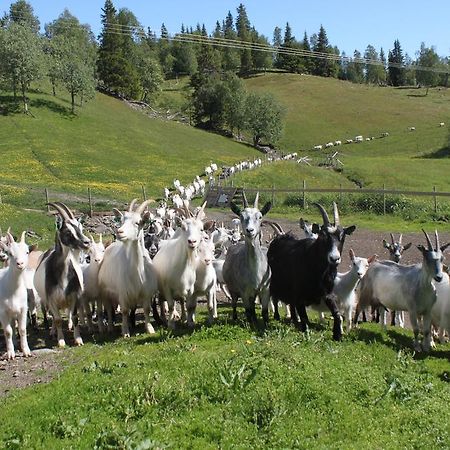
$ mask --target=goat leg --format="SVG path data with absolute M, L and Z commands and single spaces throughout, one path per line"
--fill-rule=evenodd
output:
M 333 339 L 337 341 L 341 341 L 343 332 L 342 327 L 342 319 L 339 312 L 336 302 L 336 297 L 333 293 L 325 298 L 325 302 L 331 313 L 334 319 L 333 330 Z

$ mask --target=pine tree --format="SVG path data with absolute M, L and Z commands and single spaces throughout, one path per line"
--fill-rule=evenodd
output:
M 325 57 L 316 58 L 314 62 L 313 74 L 320 76 L 330 76 L 332 71 L 331 61 Z M 314 51 L 324 54 L 329 53 L 329 44 L 326 32 L 323 26 L 321 25 L 319 32 L 317 36 L 317 40 L 313 48 Z
M 117 12 L 111 0 L 105 0 L 104 8 L 102 8 L 101 22 L 103 27 L 99 37 L 99 44 L 97 64 L 97 71 L 99 79 L 104 86 L 116 92 L 120 92 L 122 88 L 121 74 L 124 62 L 121 52 L 121 35 L 112 31 L 118 25 L 117 18 Z
M 248 18 L 245 6 L 241 3 L 237 9 L 236 27 L 237 33 L 238 38 L 242 41 L 247 43 L 251 41 L 250 36 L 250 22 Z M 249 72 L 253 67 L 251 52 L 250 48 L 240 50 L 240 69 L 242 73 Z
M 24 26 L 30 27 L 33 33 L 37 34 L 39 33 L 40 25 L 39 19 L 34 14 L 33 8 L 27 1 L 23 0 L 18 0 L 11 4 L 9 14 L 9 20 L 17 24 L 26 25 Z
M 302 65 L 306 73 L 311 73 L 313 65 L 312 58 L 306 56 L 302 58 L 303 60 Z M 305 30 L 303 40 L 301 46 L 302 49 L 308 52 L 312 51 L 311 50 L 310 42 L 307 35 L 306 31 Z
M 388 79 L 391 85 L 396 86 L 401 86 L 405 84 L 405 72 L 404 68 L 398 67 L 404 65 L 404 59 L 400 43 L 397 38 L 394 42 L 394 46 L 393 50 L 390 50 L 388 54 Z
M 224 47 L 223 50 L 222 62 L 222 66 L 225 71 L 232 71 L 234 72 L 238 70 L 240 63 L 240 57 L 239 50 L 232 47 Z M 237 34 L 234 28 L 234 24 L 233 17 L 229 11 L 226 17 L 224 24 L 224 31 L 223 29 L 224 38 L 233 41 L 237 39 Z

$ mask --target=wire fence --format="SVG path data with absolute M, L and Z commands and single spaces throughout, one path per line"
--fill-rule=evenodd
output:
M 232 199 L 239 201 L 239 192 L 244 191 L 250 203 L 259 191 L 260 201 L 271 201 L 273 206 L 284 207 L 296 207 L 300 209 L 308 209 L 313 202 L 321 203 L 325 207 L 331 207 L 334 201 L 338 204 L 340 212 L 347 214 L 356 213 L 370 213 L 378 215 L 395 215 L 407 220 L 418 220 L 422 218 L 435 220 L 450 221 L 450 192 L 439 192 L 435 187 L 430 191 L 410 191 L 381 188 L 382 189 L 362 189 L 338 188 L 332 189 L 314 188 L 307 188 L 303 181 L 303 188 L 291 189 L 278 189 L 273 186 L 269 188 L 257 188 L 249 187 L 237 188 L 215 187 L 210 190 L 209 198 L 214 198 L 211 191 L 215 189 L 217 201 L 216 206 L 228 206 Z

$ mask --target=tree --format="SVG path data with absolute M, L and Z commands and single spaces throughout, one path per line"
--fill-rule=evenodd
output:
M 238 50 L 230 46 L 231 47 L 224 47 L 222 57 L 222 66 L 225 71 L 237 71 L 240 65 L 240 55 Z M 223 36 L 226 40 L 235 41 L 237 38 L 237 34 L 234 28 L 233 16 L 232 16 L 230 11 L 229 11 L 225 20 L 224 25 Z
M 272 59 L 270 54 L 266 51 L 262 51 L 253 49 L 251 54 L 252 56 L 253 68 L 257 70 L 260 69 L 266 69 L 272 67 Z M 255 46 L 260 47 L 269 47 L 270 45 L 266 37 L 262 35 L 259 35 L 255 28 L 252 27 L 251 34 L 251 41 Z
M 45 60 L 43 51 L 42 40 L 30 27 L 25 24 L 12 22 L 0 30 L 2 36 L 0 40 L 2 44 L 0 48 L 0 58 L 3 76 L 14 89 L 14 94 L 16 94 L 16 88 L 20 88 L 22 99 L 24 112 L 28 113 L 28 100 L 27 93 L 32 82 L 43 77 L 45 72 Z
M 416 78 L 417 82 L 421 84 L 429 87 L 438 85 L 440 78 L 438 73 L 431 71 L 433 69 L 437 69 L 440 64 L 440 59 L 433 47 L 426 47 L 424 42 L 422 42 L 419 51 L 417 55 L 417 65 L 431 70 L 416 70 Z
M 271 144 L 276 143 L 281 136 L 283 129 L 283 118 L 284 112 L 282 108 L 271 94 L 266 94 L 250 93 L 247 97 L 246 105 L 247 119 L 246 129 L 251 134 L 254 147 L 261 144 L 263 140 Z
M 34 34 L 38 34 L 40 27 L 40 23 L 38 19 L 34 14 L 33 8 L 29 3 L 24 0 L 18 0 L 10 5 L 9 20 L 15 23 L 30 27 Z
M 281 47 L 283 40 L 282 42 L 282 37 L 281 32 L 282 32 L 281 28 L 277 26 L 274 30 L 273 34 L 272 43 L 273 47 L 277 50 L 276 54 L 275 52 L 273 58 L 273 63 L 274 67 L 279 68 L 280 68 L 280 56 L 282 56 L 278 53 L 278 49 Z
M 291 28 L 288 22 L 286 24 L 283 41 L 280 48 L 281 52 L 278 54 L 277 63 L 277 67 L 285 70 L 291 72 L 301 72 L 301 59 L 298 55 L 289 53 L 302 47 L 296 42 L 295 38 L 292 34 Z
M 353 58 L 348 64 L 347 69 L 347 79 L 355 83 L 362 83 L 364 80 L 364 66 L 361 62 L 361 55 L 359 51 L 355 49 L 354 53 Z
M 325 54 L 336 54 L 336 49 L 331 47 L 329 44 L 327 35 L 325 30 L 323 26 L 321 25 L 316 41 L 313 47 L 314 52 L 317 52 L 323 54 L 323 56 L 319 58 L 315 58 L 313 70 L 313 74 L 316 75 L 328 77 L 333 76 L 337 76 L 338 72 L 338 67 L 336 62 L 332 58 L 328 58 Z
M 119 26 L 117 18 L 117 12 L 111 0 L 105 0 L 105 4 L 102 10 L 101 20 L 103 27 L 99 39 L 100 43 L 98 53 L 97 66 L 98 76 L 103 85 L 115 92 L 122 92 L 123 88 L 122 74 L 125 63 L 121 49 L 121 33 L 116 31 Z
M 245 6 L 241 3 L 237 9 L 236 27 L 237 33 L 238 38 L 242 41 L 248 43 L 250 42 L 250 22 L 248 18 Z M 245 48 L 240 51 L 240 67 L 241 73 L 245 73 L 250 71 L 253 67 L 252 57 L 250 48 Z
M 385 69 L 383 64 L 376 50 L 373 46 L 369 44 L 366 48 L 364 55 L 365 60 L 366 59 L 371 61 L 365 64 L 365 77 L 366 83 L 379 84 L 385 82 Z
M 197 72 L 191 79 L 191 85 L 193 88 L 192 96 L 194 123 L 199 126 L 214 130 L 220 130 L 223 126 L 225 122 L 225 108 L 227 92 L 226 88 L 218 73 L 207 74 L 202 72 Z
M 88 25 L 81 25 L 76 17 L 74 16 L 66 9 L 57 19 L 45 27 L 48 40 L 49 74 L 55 94 L 55 85 L 59 80 L 71 95 L 72 114 L 75 112 L 75 97 L 85 100 L 94 96 L 96 83 L 95 74 L 95 63 L 96 49 L 93 36 Z
M 392 86 L 401 86 L 405 84 L 405 73 L 404 68 L 400 67 L 404 65 L 404 59 L 400 43 L 397 38 L 394 42 L 394 46 L 393 50 L 390 50 L 388 54 L 388 80 Z
M 310 73 L 312 72 L 313 64 L 312 58 L 308 56 L 304 56 L 302 59 L 302 65 L 306 73 Z M 301 48 L 307 52 L 310 52 L 311 50 L 310 42 L 307 35 L 306 31 L 305 30 Z
M 238 136 L 240 136 L 242 130 L 246 128 L 246 98 L 247 94 L 245 86 L 242 80 L 230 71 L 225 77 L 224 82 L 226 90 L 225 105 L 225 120 L 232 134 L 236 131 Z

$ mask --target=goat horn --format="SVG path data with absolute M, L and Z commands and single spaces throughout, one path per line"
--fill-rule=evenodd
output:
M 139 206 L 136 210 L 137 213 L 142 214 L 147 206 L 147 205 L 153 201 L 152 199 L 147 199 L 149 200 L 146 200 L 142 203 Z
M 403 243 L 402 242 L 402 234 L 400 234 L 399 239 L 399 244 Z
M 259 193 L 258 191 L 256 194 L 256 195 L 254 203 L 254 208 L 257 209 L 258 209 Z
M 435 230 L 435 234 L 436 246 L 436 251 L 439 250 L 440 247 L 438 234 L 437 230 Z
M 422 230 L 425 235 L 427 242 L 428 246 L 428 250 L 433 250 L 433 247 L 430 239 L 428 235 L 424 229 L 422 229 Z
M 197 213 L 195 217 L 196 219 L 203 220 L 204 216 L 205 218 L 205 214 L 204 210 L 206 206 L 207 202 L 205 201 L 202 205 L 200 209 Z
M 14 238 L 10 232 L 9 231 L 6 233 L 7 243 L 9 245 L 10 245 L 14 242 Z
M 55 204 L 57 204 L 61 206 L 67 213 L 70 219 L 75 219 L 74 215 L 70 209 L 64 203 L 60 202 L 55 202 Z
M 248 206 L 248 202 L 244 191 L 242 191 L 243 203 L 244 208 L 247 208 Z
M 25 243 L 25 239 L 26 235 L 27 232 L 25 231 L 23 231 L 21 235 L 21 239 L 20 241 L 21 243 Z
M 394 233 L 390 233 L 392 245 L 393 243 L 394 245 L 395 241 L 393 234 Z M 399 241 L 400 243 L 400 240 Z
M 329 227 L 330 225 L 330 223 L 328 215 L 323 206 L 318 203 L 314 203 L 316 202 L 312 203 L 318 208 L 322 216 L 324 226 Z
M 63 219 L 64 220 L 70 220 L 70 218 L 68 215 L 66 210 L 62 208 L 59 204 L 55 203 L 47 203 L 47 205 L 52 207 L 57 210 L 57 211 L 61 216 Z
M 275 231 L 277 235 L 281 235 L 285 234 L 282 228 L 278 223 L 266 220 L 265 219 L 262 223 L 262 224 L 266 224 L 270 226 Z
M 139 200 L 136 198 L 134 198 L 130 203 L 129 207 L 128 212 L 133 212 L 134 207 L 136 203 Z
M 340 225 L 340 221 L 338 209 L 337 205 L 334 201 L 333 203 L 333 207 L 334 219 L 334 224 L 336 227 Z
M 113 209 L 112 207 L 113 212 L 114 212 L 121 217 L 123 216 L 123 213 L 118 209 L 114 207 Z

